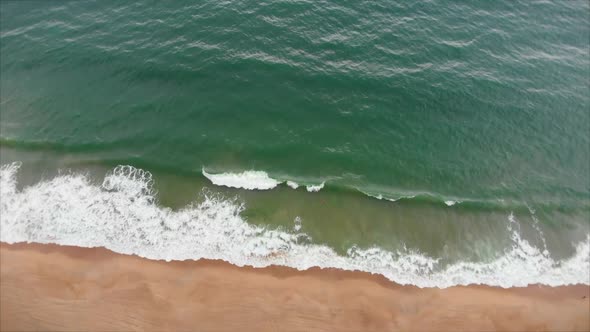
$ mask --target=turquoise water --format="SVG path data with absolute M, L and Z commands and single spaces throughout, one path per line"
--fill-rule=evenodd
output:
M 87 174 L 89 184 L 99 185 L 117 165 L 128 165 L 153 173 L 154 208 L 180 211 L 215 194 L 244 207 L 238 214 L 246 224 L 291 233 L 304 232 L 308 246 L 323 245 L 350 257 L 349 248 L 378 248 L 391 252 L 408 250 L 441 260 L 445 266 L 461 262 L 491 262 L 519 244 L 514 238 L 517 224 L 520 239 L 556 261 L 571 257 L 590 232 L 590 6 L 587 1 L 477 1 L 466 3 L 451 1 L 375 1 L 367 3 L 353 1 L 187 2 L 133 4 L 95 1 L 49 2 L 0 1 L 0 158 L 3 165 L 21 161 L 17 179 L 3 180 L 41 196 L 39 182 L 64 179 L 64 174 Z M 37 218 L 15 214 L 3 227 L 3 238 L 47 242 L 60 238 L 59 231 L 46 238 L 28 231 L 13 237 L 12 228 L 27 222 L 33 229 Z M 30 199 L 3 196 L 4 200 L 36 210 Z M 67 190 L 55 184 L 53 197 Z M 296 191 L 288 187 L 287 180 L 301 185 Z M 72 209 L 62 201 L 55 208 Z

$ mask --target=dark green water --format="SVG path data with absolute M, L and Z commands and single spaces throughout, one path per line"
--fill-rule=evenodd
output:
M 21 160 L 20 188 L 57 176 L 63 169 L 89 173 L 99 183 L 108 171 L 118 165 L 130 165 L 153 172 L 158 205 L 179 210 L 201 197 L 203 187 L 244 203 L 243 218 L 252 224 L 291 230 L 297 216 L 314 244 L 325 244 L 342 254 L 353 245 L 396 251 L 405 246 L 447 261 L 492 259 L 511 245 L 508 216 L 517 218 L 523 236 L 536 248 L 546 246 L 554 259 L 572 256 L 576 244 L 590 234 L 590 6 L 587 1 L 369 1 L 282 1 L 256 2 L 184 1 L 131 4 L 112 1 L 0 1 L 0 157 L 3 164 Z M 303 185 L 326 184 L 319 192 L 288 188 L 284 183 L 269 191 L 245 190 L 215 186 L 201 174 L 203 169 L 213 174 L 261 171 L 279 182 L 290 180 Z

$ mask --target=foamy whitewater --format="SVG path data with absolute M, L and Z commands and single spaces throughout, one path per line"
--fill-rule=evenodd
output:
M 220 186 L 224 186 L 234 188 L 239 188 L 249 190 L 269 190 L 274 188 L 283 183 L 283 182 L 270 177 L 265 171 L 256 171 L 252 170 L 239 173 L 226 173 L 212 174 L 207 172 L 203 169 L 201 173 L 215 185 Z M 306 186 L 306 190 L 309 192 L 318 192 L 324 187 L 325 182 L 315 185 L 311 184 Z M 297 189 L 300 185 L 296 182 L 289 180 L 285 182 L 291 189 Z
M 202 174 L 211 181 L 215 185 L 252 190 L 268 190 L 274 188 L 282 182 L 278 181 L 269 177 L 267 173 L 262 171 L 247 171 L 240 173 L 230 173 L 212 174 L 208 173 L 204 170 L 202 170 Z
M 306 186 L 306 190 L 309 192 L 317 192 L 321 190 L 324 187 L 325 183 L 325 182 L 320 183 L 322 184 L 316 185 L 310 185 Z
M 327 246 L 310 244 L 307 234 L 269 229 L 248 224 L 241 216 L 244 206 L 233 201 L 206 194 L 204 200 L 177 211 L 158 206 L 152 190 L 152 177 L 150 173 L 130 166 L 119 166 L 106 176 L 101 185 L 94 184 L 83 174 L 65 174 L 20 190 L 16 188 L 19 163 L 14 163 L 0 167 L 0 240 L 7 243 L 26 242 L 51 243 L 84 247 L 105 247 L 119 253 L 134 254 L 151 259 L 179 260 L 207 258 L 224 260 L 239 266 L 247 265 L 262 267 L 274 264 L 288 266 L 302 270 L 315 266 L 364 271 L 381 274 L 394 282 L 422 287 L 447 287 L 455 285 L 483 284 L 507 287 L 539 283 L 553 286 L 579 283 L 590 284 L 590 235 L 576 246 L 575 254 L 566 260 L 554 261 L 545 248 L 536 248 L 521 237 L 517 230 L 518 221 L 511 215 L 507 221 L 507 226 L 512 236 L 512 247 L 492 262 L 463 262 L 444 267 L 439 264 L 439 260 L 410 249 L 400 252 L 391 252 L 376 248 L 350 248 L 344 257 Z M 212 181 L 236 184 L 232 177 L 216 178 L 210 175 Z M 267 188 L 274 184 L 258 174 L 250 174 L 251 179 L 264 180 Z M 294 231 L 300 230 L 301 219 L 296 219 Z

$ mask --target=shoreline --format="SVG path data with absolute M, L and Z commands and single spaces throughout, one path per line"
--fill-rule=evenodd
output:
M 481 285 L 457 286 L 441 289 L 398 285 L 381 276 L 364 272 L 314 268 L 303 271 L 281 266 L 272 266 L 264 268 L 240 267 L 218 260 L 160 261 L 116 253 L 104 248 L 85 248 L 47 244 L 0 244 L 0 330 L 192 330 L 196 329 L 224 331 L 228 330 L 294 331 L 298 330 L 385 331 L 509 330 L 590 331 L 590 285 L 576 285 L 553 287 L 541 285 L 513 288 L 504 288 Z

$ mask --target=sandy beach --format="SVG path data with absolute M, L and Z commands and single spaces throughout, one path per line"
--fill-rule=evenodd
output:
M 0 314 L 2 331 L 34 330 L 155 331 L 167 330 L 234 331 L 372 331 L 586 331 L 590 330 L 589 286 L 582 285 L 558 287 L 536 286 L 506 289 L 482 286 L 456 287 L 444 289 L 426 289 L 397 285 L 377 275 L 331 269 L 311 269 L 303 272 L 281 266 L 258 269 L 234 266 L 225 262 L 204 260 L 177 262 L 156 261 L 115 253 L 103 248 L 84 248 L 35 244 L 10 245 L 1 243 L 1 281 Z

